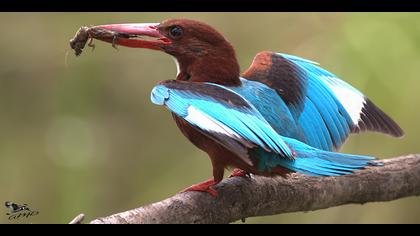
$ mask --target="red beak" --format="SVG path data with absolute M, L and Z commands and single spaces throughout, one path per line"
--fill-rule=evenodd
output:
M 107 35 L 101 37 L 99 34 L 96 38 L 100 40 L 119 45 L 136 48 L 147 48 L 157 50 L 162 50 L 162 46 L 166 45 L 171 43 L 171 41 L 163 35 L 162 35 L 158 29 L 158 23 L 134 23 L 132 24 L 119 24 L 101 25 L 92 27 L 93 33 L 95 30 L 105 30 Z M 143 37 L 150 37 L 153 39 L 147 39 Z M 112 33 L 112 36 L 108 35 Z

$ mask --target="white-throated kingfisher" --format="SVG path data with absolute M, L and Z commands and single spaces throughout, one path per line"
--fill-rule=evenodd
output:
M 176 79 L 163 81 L 153 88 L 151 98 L 153 103 L 164 106 L 170 110 L 180 130 L 192 143 L 209 155 L 213 168 L 213 179 L 190 187 L 186 190 L 207 192 L 216 197 L 217 193 L 212 187 L 223 179 L 225 167 L 234 167 L 233 177 L 251 173 L 265 176 L 284 175 L 290 172 L 297 172 L 313 176 L 337 176 L 351 173 L 372 163 L 373 157 L 345 154 L 336 152 L 350 134 L 362 131 L 377 131 L 397 137 L 404 135 L 402 129 L 370 100 L 359 91 L 333 74 L 323 69 L 315 62 L 291 55 L 266 51 L 258 53 L 255 57 L 251 66 L 241 74 L 233 46 L 218 32 L 208 25 L 194 20 L 182 19 L 171 19 L 157 24 L 113 24 L 92 27 L 114 32 L 117 37 L 100 39 L 110 43 L 135 48 L 146 48 L 165 52 L 176 59 L 178 71 Z

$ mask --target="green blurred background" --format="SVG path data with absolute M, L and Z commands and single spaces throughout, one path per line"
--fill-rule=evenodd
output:
M 119 47 L 118 52 L 108 44 L 96 41 L 96 50 L 92 53 L 88 47 L 78 59 L 69 49 L 68 43 L 80 26 L 110 23 L 159 22 L 167 18 L 182 17 L 200 20 L 212 25 L 226 36 L 236 48 L 242 70 L 247 69 L 257 51 L 268 50 L 293 54 L 313 60 L 358 88 L 399 123 L 406 132 L 404 139 L 396 139 L 373 133 L 352 136 L 341 151 L 351 153 L 372 155 L 382 158 L 419 152 L 418 137 L 420 114 L 420 32 L 420 13 L 0 13 L 0 26 L 2 33 L 0 41 L 0 204 L 8 200 L 26 204 L 41 214 L 30 218 L 12 221 L 7 219 L 5 206 L 0 208 L 0 223 L 67 223 L 81 211 L 87 215 L 86 221 L 164 199 L 190 185 L 211 178 L 211 165 L 205 153 L 197 149 L 184 138 L 165 109 L 151 104 L 149 97 L 151 89 L 158 81 L 175 78 L 176 68 L 172 58 L 160 52 Z M 315 212 L 284 214 L 276 216 L 249 218 L 246 223 L 420 223 L 420 198 L 411 197 L 391 202 L 341 206 Z

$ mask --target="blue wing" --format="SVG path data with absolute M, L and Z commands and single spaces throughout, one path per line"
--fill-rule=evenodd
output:
M 336 150 L 341 146 L 350 133 L 368 130 L 382 132 L 396 137 L 404 135 L 402 129 L 388 116 L 373 104 L 367 97 L 347 83 L 341 80 L 331 73 L 319 67 L 317 63 L 291 55 L 268 52 L 261 52 L 255 57 L 251 67 L 242 75 L 247 79 L 261 83 L 273 89 L 289 109 L 298 127 L 303 133 L 304 138 L 297 136 L 290 136 L 317 148 L 325 150 Z M 270 123 L 273 127 L 281 125 L 272 121 Z M 284 106 L 283 104 L 275 103 L 275 105 Z
M 261 91 L 266 95 L 270 94 L 271 89 L 258 83 L 254 84 L 243 81 L 243 85 L 234 89 L 211 83 L 199 83 L 169 80 L 162 82 L 152 90 L 151 99 L 153 103 L 166 106 L 170 110 L 193 126 L 197 128 L 210 138 L 221 144 L 251 166 L 255 166 L 259 172 L 272 173 L 275 168 L 279 166 L 309 175 L 320 176 L 331 176 L 348 174 L 369 164 L 375 158 L 336 153 L 317 149 L 295 139 L 280 136 L 277 131 L 272 128 L 255 106 L 239 93 L 247 94 L 249 98 L 255 99 L 254 94 L 245 91 Z M 264 111 L 269 108 L 266 106 L 257 107 Z M 286 112 L 286 119 L 290 119 L 291 114 Z
M 289 158 L 293 158 L 293 153 L 281 137 L 269 124 L 254 106 L 233 91 L 225 87 L 210 83 L 195 83 L 169 80 L 162 82 L 153 89 L 151 97 L 153 103 L 166 106 L 170 110 L 195 127 L 208 134 L 215 140 L 230 150 L 236 148 L 234 151 L 244 159 L 247 159 L 244 155 L 247 148 L 258 146 L 262 148 L 267 152 L 273 152 L 281 156 Z M 247 163 L 252 164 L 249 159 Z
M 283 136 L 288 137 L 292 137 L 306 142 L 303 130 L 299 126 L 289 108 L 286 104 L 282 99 L 276 92 L 276 91 L 269 87 L 264 84 L 257 82 L 240 78 L 241 80 L 242 86 L 230 87 L 228 88 L 239 94 L 256 108 L 264 117 L 267 121 L 277 132 Z

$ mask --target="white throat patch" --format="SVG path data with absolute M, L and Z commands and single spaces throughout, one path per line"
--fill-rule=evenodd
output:
M 172 57 L 176 65 L 177 71 L 176 77 L 177 76 L 180 74 L 180 66 L 178 60 L 174 57 Z

